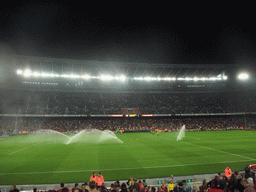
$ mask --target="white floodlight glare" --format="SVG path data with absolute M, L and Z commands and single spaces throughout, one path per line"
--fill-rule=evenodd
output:
M 23 73 L 22 70 L 19 69 L 15 72 L 19 75 L 21 75 Z
M 200 79 L 198 77 L 194 77 L 193 79 L 194 81 L 198 81 Z
M 249 78 L 249 75 L 245 73 L 241 73 L 240 75 L 239 73 L 238 79 L 243 80 L 245 80 Z
M 48 73 L 42 73 L 41 76 L 44 77 L 49 77 L 51 75 Z
M 78 78 L 80 78 L 80 76 L 78 75 L 71 74 L 69 77 L 73 79 Z
M 172 77 L 167 77 L 163 79 L 165 80 L 172 81 L 170 80 L 174 81 L 177 79 L 174 77 L 170 78 Z
M 229 78 L 227 76 L 223 76 L 223 80 L 227 80 Z
M 153 80 L 152 79 L 151 77 L 144 77 L 144 80 L 149 81 Z
M 157 78 L 151 77 L 144 77 L 144 80 L 148 81 L 157 80 Z
M 39 77 L 40 75 L 40 73 L 36 72 L 34 72 L 33 75 L 35 77 Z
M 60 75 L 58 74 L 41 72 L 43 73 L 36 72 L 32 72 L 29 68 L 24 71 L 23 71 L 19 69 L 15 72 L 19 75 L 22 75 L 22 73 L 24 77 L 31 77 L 29 76 L 38 77 L 54 77 L 69 78 L 76 79 L 80 78 L 85 79 L 99 79 L 103 81 L 109 81 L 113 80 L 125 82 L 128 78 L 126 76 L 122 74 L 114 76 L 110 75 L 91 76 L 89 75 L 81 75 L 69 74 L 71 75 L 65 74 Z M 148 76 L 144 77 L 136 77 L 132 78 L 135 80 L 148 81 L 173 81 L 177 80 L 180 81 L 193 81 L 191 80 L 198 81 L 210 81 L 223 80 L 227 80 L 227 76 L 223 76 L 219 75 L 216 77 L 208 77 L 210 78 L 202 77 L 177 77 L 179 78 L 171 77 L 152 77 Z M 239 79 L 244 80 L 249 78 L 249 74 L 243 73 L 238 76 Z
M 135 77 L 134 80 L 143 80 L 143 77 Z
M 91 76 L 89 75 L 83 75 L 82 78 L 85 79 L 91 79 Z
M 62 75 L 61 76 L 61 77 L 66 78 L 70 77 L 68 76 L 70 75 L 64 74 Z
M 31 70 L 28 69 L 24 71 L 24 76 L 27 77 L 31 76 L 32 74 Z
M 121 75 L 120 77 L 119 75 L 119 80 L 124 81 L 126 81 L 126 76 L 125 75 Z
M 109 81 L 114 79 L 114 77 L 110 75 L 101 75 L 100 78 L 102 81 Z

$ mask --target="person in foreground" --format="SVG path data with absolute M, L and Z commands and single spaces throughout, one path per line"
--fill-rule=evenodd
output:
M 100 174 L 102 173 L 98 173 L 98 175 L 96 179 L 97 188 L 100 189 L 104 183 L 104 177 Z
M 174 188 L 174 184 L 173 180 L 170 180 L 170 182 L 167 186 L 167 191 L 169 192 L 173 190 Z
M 242 192 L 255 192 L 255 189 L 249 185 L 247 181 L 246 180 L 242 180 L 240 184 L 244 187 L 244 191 Z
M 91 192 L 97 192 L 97 187 L 96 189 L 97 185 L 96 187 L 96 182 L 94 181 L 90 181 L 89 185 L 90 189 Z
M 95 181 L 96 184 L 97 180 L 96 173 L 94 171 L 93 174 L 90 178 L 90 181 Z
M 186 182 L 186 180 L 182 180 L 183 186 L 183 188 L 184 192 L 191 192 L 191 185 Z
M 16 187 L 16 185 L 12 185 L 11 188 L 12 189 L 8 192 L 19 192 L 19 191 Z

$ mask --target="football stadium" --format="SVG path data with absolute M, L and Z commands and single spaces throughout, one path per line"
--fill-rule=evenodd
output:
M 227 166 L 231 168 L 233 172 L 243 172 L 246 166 L 256 164 L 255 130 L 256 126 L 256 96 L 255 67 L 248 65 L 227 65 L 158 64 L 96 61 L 66 59 L 16 55 L 2 50 L 1 58 L 0 111 L 0 145 L 0 185 L 7 188 L 13 185 L 29 185 L 32 189 L 34 185 L 41 185 L 79 183 L 89 182 L 93 172 L 102 174 L 106 183 L 133 178 L 162 180 L 173 175 L 180 178 L 188 178 L 194 175 L 223 173 Z

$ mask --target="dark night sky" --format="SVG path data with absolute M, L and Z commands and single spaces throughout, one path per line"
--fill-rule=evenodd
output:
M 186 63 L 197 64 L 201 63 L 212 64 L 231 64 L 254 63 L 256 54 L 256 34 L 254 28 L 248 15 L 236 17 L 234 13 L 230 14 L 226 12 L 224 15 L 221 10 L 197 9 L 192 9 L 188 4 L 186 8 L 178 6 L 167 7 L 167 4 L 156 5 L 137 7 L 137 4 L 127 6 L 125 3 L 116 5 L 103 5 L 98 2 L 94 5 L 84 3 L 71 3 L 74 5 L 53 2 L 44 4 L 39 1 L 21 2 L 0 8 L 1 17 L 0 20 L 0 38 L 1 44 L 8 44 L 17 54 L 53 57 L 90 60 L 117 61 L 158 63 Z

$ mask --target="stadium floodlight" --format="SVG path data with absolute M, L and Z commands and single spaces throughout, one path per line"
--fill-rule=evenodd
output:
M 144 77 L 144 80 L 149 81 L 153 80 L 152 79 L 151 77 Z
M 119 75 L 119 80 L 124 81 L 126 81 L 126 76 L 125 75 L 121 75 L 120 77 Z
M 114 77 L 110 75 L 101 75 L 100 78 L 102 81 L 109 81 L 114 79 Z
M 82 78 L 85 79 L 91 79 L 91 76 L 89 75 L 83 75 Z
M 69 77 L 73 79 L 78 78 L 80 78 L 80 76 L 78 75 L 71 74 Z
M 33 75 L 35 77 L 39 77 L 40 75 L 40 73 L 36 72 L 34 72 Z
M 19 69 L 15 72 L 19 75 L 20 75 L 24 72 L 23 71 Z
M 249 77 L 249 75 L 245 73 L 242 73 L 238 75 L 238 79 L 243 80 L 247 80 Z
M 229 78 L 227 76 L 223 76 L 223 80 L 227 80 Z
M 28 69 L 24 71 L 24 76 L 27 77 L 31 76 L 32 74 L 31 70 Z
M 61 76 L 61 77 L 66 78 L 70 77 L 68 76 L 70 75 L 64 74 L 62 75 Z
M 162 79 L 168 81 L 172 80 L 173 79 L 169 77 L 165 77 L 165 78 Z
M 198 81 L 200 79 L 198 77 L 194 77 L 193 79 L 194 81 Z
M 170 80 L 174 81 L 177 79 L 174 77 L 166 77 L 162 80 L 172 81 Z
M 48 73 L 42 73 L 41 76 L 44 77 L 49 77 L 51 75 Z
M 157 80 L 157 78 L 151 77 L 144 77 L 144 80 L 148 81 Z
M 143 77 L 135 77 L 134 80 L 143 80 Z

